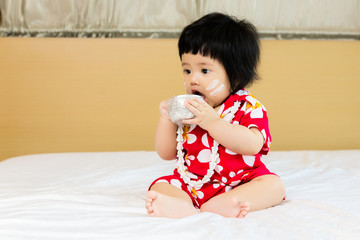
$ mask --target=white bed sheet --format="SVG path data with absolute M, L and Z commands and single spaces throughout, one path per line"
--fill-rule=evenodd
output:
M 203 213 L 181 219 L 154 218 L 147 216 L 144 203 L 148 185 L 157 177 L 170 173 L 175 163 L 161 160 L 155 152 L 72 153 L 31 155 L 12 158 L 0 163 L 0 239 L 149 239 L 313 239 L 360 239 L 360 150 L 345 150 L 343 151 L 303 151 L 271 152 L 264 160 L 270 169 L 282 177 L 287 187 L 287 200 L 280 205 L 265 210 L 249 213 L 245 219 L 231 219 L 208 213 Z

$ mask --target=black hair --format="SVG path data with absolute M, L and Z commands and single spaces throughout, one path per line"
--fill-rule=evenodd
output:
M 204 56 L 208 56 L 219 61 L 224 67 L 230 82 L 231 92 L 235 92 L 254 82 L 258 78 L 257 71 L 257 67 L 260 57 L 260 42 L 258 33 L 254 25 L 245 20 L 241 20 L 224 14 L 215 12 L 206 15 L 194 22 L 184 28 L 179 38 L 178 45 L 180 60 L 184 53 L 188 53 L 195 54 L 199 53 Z

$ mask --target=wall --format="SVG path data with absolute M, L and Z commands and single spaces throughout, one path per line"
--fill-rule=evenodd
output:
M 158 115 L 158 104 L 162 100 L 183 92 L 182 73 L 177 53 L 177 39 L 114 39 L 28 38 L 0 38 L 0 160 L 17 155 L 54 152 L 149 150 L 153 150 L 153 136 Z M 359 106 L 360 98 L 358 91 L 360 87 L 360 41 L 338 41 L 262 40 L 262 59 L 259 71 L 262 79 L 253 85 L 250 90 L 266 107 L 269 113 L 271 130 L 273 138 L 272 150 L 330 149 L 349 149 L 360 148 L 358 120 L 360 116 Z

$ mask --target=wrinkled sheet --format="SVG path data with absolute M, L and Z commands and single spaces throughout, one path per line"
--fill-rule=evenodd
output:
M 174 167 L 174 161 L 162 161 L 155 152 L 69 153 L 32 155 L 16 157 L 0 162 L 0 239 L 156 239 L 330 239 L 360 239 L 360 149 L 342 151 L 305 151 L 271 152 L 264 160 L 270 169 L 282 177 L 287 187 L 287 199 L 280 205 L 265 210 L 249 213 L 245 219 L 231 219 L 208 213 L 203 213 L 180 219 L 154 218 L 147 216 L 144 203 L 148 186 L 156 177 L 169 173 Z

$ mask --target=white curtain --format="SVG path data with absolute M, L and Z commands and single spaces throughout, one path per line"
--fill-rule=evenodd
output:
M 215 11 L 223 12 L 241 18 L 245 18 L 254 23 L 263 37 L 292 38 L 306 37 L 311 38 L 351 38 L 360 39 L 360 0 L 233 0 L 0 0 L 1 21 L 0 26 L 0 36 L 35 36 L 39 37 L 46 36 L 71 37 L 177 37 L 184 26 L 207 13 Z

